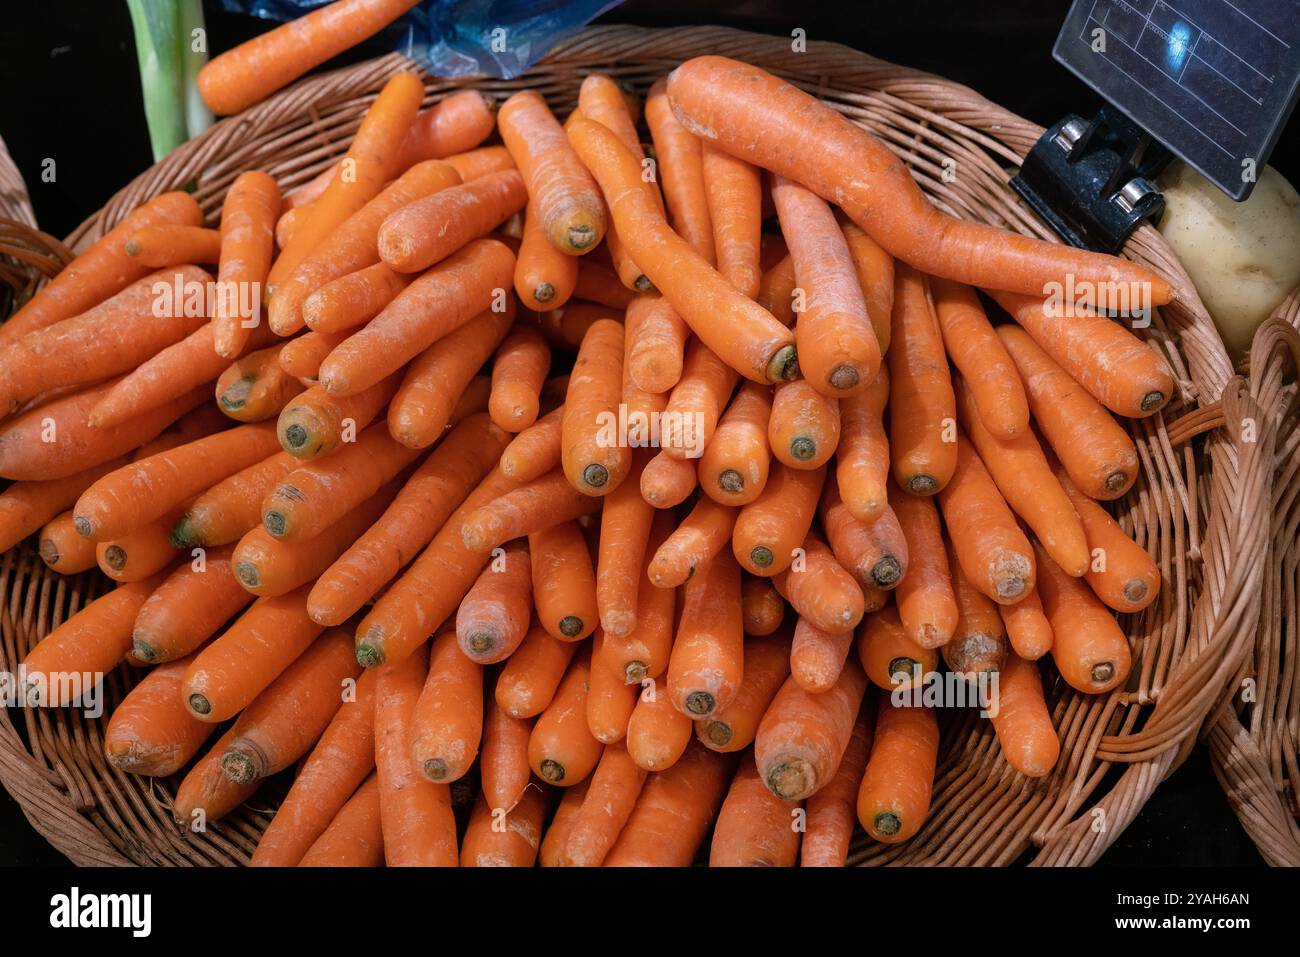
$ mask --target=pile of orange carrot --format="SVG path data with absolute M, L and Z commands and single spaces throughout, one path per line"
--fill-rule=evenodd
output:
M 940 672 L 994 691 L 991 719 L 1005 761 L 1029 778 L 1052 774 L 1060 752 L 1045 687 L 1101 694 L 1126 683 L 1133 653 L 1116 613 L 1140 612 L 1158 596 L 1161 571 L 1100 504 L 1126 495 L 1141 465 L 1122 419 L 1153 415 L 1173 397 L 1174 380 L 1159 354 L 1105 315 L 1047 316 L 1048 282 L 1143 282 L 1162 304 L 1170 287 L 1142 266 L 948 218 L 932 207 L 884 145 L 813 98 L 748 64 L 708 56 L 686 63 L 640 99 L 604 75 L 589 75 L 564 123 L 531 91 L 494 105 L 468 90 L 421 110 L 422 82 L 405 72 L 386 84 L 340 162 L 286 197 L 270 175 L 249 170 L 232 182 L 215 228 L 188 194 L 164 193 L 132 212 L 1 326 L 0 546 L 37 535 L 42 560 L 67 575 L 97 567 L 120 584 L 57 627 L 22 662 L 31 703 L 62 707 L 89 689 L 60 675 L 104 674 L 124 661 L 149 670 L 113 712 L 103 738 L 108 762 L 127 773 L 178 778 L 172 810 L 180 827 L 202 829 L 244 802 L 273 774 L 298 769 L 252 860 L 255 865 L 688 865 L 844 865 L 856 827 L 880 843 L 906 842 L 926 823 L 946 708 L 893 692 L 922 689 Z

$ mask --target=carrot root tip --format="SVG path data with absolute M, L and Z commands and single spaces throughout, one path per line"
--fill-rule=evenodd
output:
M 115 545 L 110 545 L 105 549 L 104 556 L 104 561 L 113 571 L 120 571 L 125 567 L 128 557 L 127 552 L 119 546 Z
M 1117 492 L 1124 488 L 1128 480 L 1128 476 L 1126 472 L 1122 471 L 1116 471 L 1107 477 L 1104 484 L 1107 490 Z
M 857 370 L 851 366 L 843 365 L 835 368 L 830 375 L 828 380 L 831 387 L 837 390 L 846 391 L 854 388 L 859 384 L 860 378 Z
M 793 379 L 798 375 L 799 369 L 796 348 L 792 345 L 787 345 L 778 350 L 770 360 L 766 370 L 768 380 L 772 382 L 788 381 Z
M 281 538 L 287 533 L 288 525 L 286 518 L 283 513 L 275 510 L 270 510 L 263 517 L 263 524 L 269 534 L 276 538 Z
M 725 746 L 731 741 L 733 734 L 730 725 L 723 721 L 713 720 L 706 723 L 705 734 L 709 742 L 719 747 Z
M 1146 597 L 1148 591 L 1148 587 L 1146 583 L 1140 579 L 1130 579 L 1125 585 L 1123 591 L 1126 598 L 1132 602 L 1138 602 L 1142 600 Z
M 73 521 L 74 529 L 77 533 L 83 537 L 89 538 L 93 535 L 94 529 L 92 522 L 87 518 L 83 516 L 76 516 Z
M 197 714 L 204 715 L 211 713 L 211 705 L 207 698 L 203 695 L 198 693 L 192 693 L 188 699 L 188 704 L 191 710 Z
M 696 691 L 687 695 L 685 701 L 686 710 L 696 716 L 703 717 L 712 713 L 716 707 L 716 700 L 713 695 L 703 691 Z
M 624 670 L 625 680 L 625 684 L 638 684 L 648 676 L 648 667 L 644 662 L 638 661 L 631 661 L 626 664 Z
M 893 556 L 884 556 L 871 568 L 871 578 L 879 588 L 888 588 L 898 583 L 902 575 L 901 563 Z
M 907 484 L 908 490 L 915 494 L 922 495 L 928 495 L 936 493 L 939 488 L 939 484 L 932 476 L 926 475 L 915 475 L 908 480 Z
M 558 624 L 559 631 L 564 635 L 570 638 L 577 638 L 582 634 L 584 625 L 581 617 L 569 615 L 562 618 Z
M 1143 396 L 1140 406 L 1142 411 L 1147 412 L 1152 412 L 1161 408 L 1166 403 L 1167 398 L 1163 392 L 1157 391 L 1152 391 Z
M 761 568 L 766 568 L 770 566 L 774 560 L 774 556 L 770 548 L 760 545 L 752 549 L 750 553 L 750 560 L 754 566 Z
M 548 758 L 541 761 L 539 767 L 540 774 L 546 780 L 552 783 L 558 783 L 563 781 L 565 777 L 565 769 L 563 765 L 556 761 Z
M 734 469 L 726 469 L 718 476 L 718 486 L 728 493 L 737 494 L 744 490 L 744 479 L 740 472 Z
M 609 479 L 609 473 L 605 466 L 595 463 L 591 463 L 584 468 L 582 474 L 583 483 L 592 488 L 601 488 L 606 485 Z
M 872 821 L 872 831 L 877 834 L 885 836 L 893 836 L 901 830 L 902 824 L 899 818 L 894 813 L 885 811 L 876 814 Z
M 247 561 L 237 561 L 235 567 L 236 575 L 242 584 L 248 588 L 255 588 L 259 586 L 260 578 L 256 566 Z
M 767 784 L 774 794 L 784 800 L 795 800 L 815 791 L 815 770 L 804 760 L 795 758 L 780 762 L 773 766 L 766 775 Z
M 423 770 L 425 775 L 431 780 L 437 782 L 441 782 L 445 780 L 450 772 L 447 764 L 442 758 L 428 758 L 423 763 Z

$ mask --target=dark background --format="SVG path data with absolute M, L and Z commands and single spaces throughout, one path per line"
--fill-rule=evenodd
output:
M 0 133 L 27 182 L 41 228 L 55 235 L 65 235 L 152 162 L 142 108 L 133 40 L 126 5 L 120 0 L 9 0 L 0 41 Z M 942 74 L 1041 124 L 1049 125 L 1068 111 L 1090 116 L 1100 101 L 1049 55 L 1069 3 L 1064 0 L 1001 0 L 970 5 L 934 0 L 843 2 L 630 0 L 598 21 L 656 26 L 724 24 L 787 37 L 796 26 L 805 29 L 809 40 L 835 40 L 889 60 Z M 1252 865 L 1262 861 L 1227 804 L 1201 749 L 1154 794 L 1141 815 L 1101 860 L 1103 865 Z M 11 798 L 0 789 L 0 864 L 67 864 L 30 827 Z M 266 22 L 225 13 L 214 0 L 205 0 L 210 49 L 217 53 L 267 28 Z M 1277 145 L 1270 163 L 1295 184 L 1300 136 L 1293 121 Z M 335 67 L 388 51 L 382 44 L 367 44 L 326 65 Z M 50 156 L 58 162 L 57 184 L 41 183 L 41 163 Z

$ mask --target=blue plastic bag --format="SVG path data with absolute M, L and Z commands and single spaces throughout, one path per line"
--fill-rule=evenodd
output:
M 597 16 L 619 5 L 623 0 L 424 0 L 389 30 L 395 38 L 395 48 L 437 76 L 448 77 L 483 75 L 506 79 L 514 78 L 543 57 L 557 42 L 573 34 Z M 281 21 L 292 19 L 325 5 L 332 0 L 222 0 L 226 10 Z

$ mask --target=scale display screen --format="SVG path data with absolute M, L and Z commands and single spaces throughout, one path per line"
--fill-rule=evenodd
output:
M 1300 88 L 1300 0 L 1076 0 L 1056 41 L 1053 56 L 1172 151 L 1238 201 L 1247 197 L 1294 105 Z

